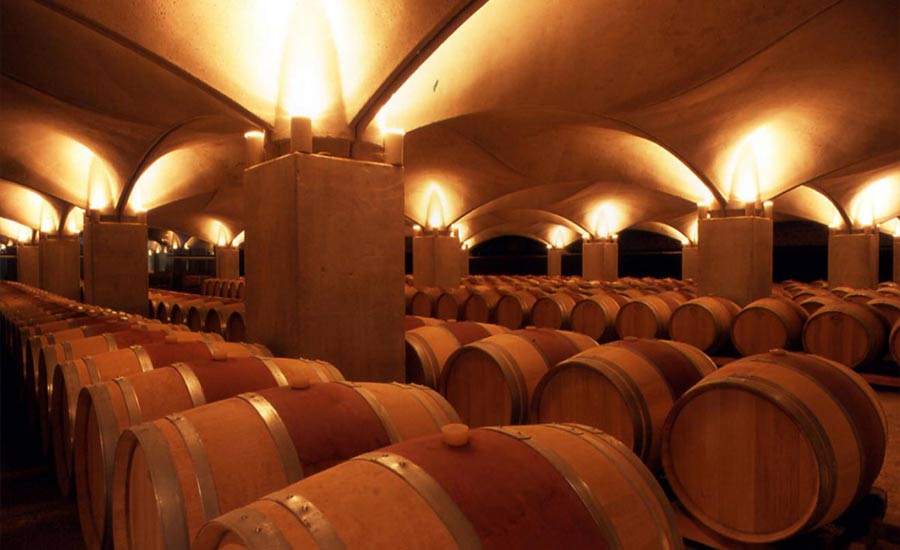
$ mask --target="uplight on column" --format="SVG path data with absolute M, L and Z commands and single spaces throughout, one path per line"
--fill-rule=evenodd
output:
M 391 164 L 397 166 L 402 166 L 404 162 L 404 149 L 405 131 L 397 129 L 393 129 L 385 132 L 384 137 L 384 155 L 385 163 Z
M 290 142 L 292 151 L 307 153 L 312 153 L 313 141 L 312 122 L 311 118 L 303 116 L 293 116 L 291 119 L 291 135 Z
M 426 226 L 428 230 L 439 231 L 445 228 L 445 224 L 444 201 L 440 190 L 436 185 L 431 188 L 429 195 L 426 212 Z
M 763 204 L 763 209 L 764 217 L 770 219 L 774 219 L 774 205 L 773 201 L 765 201 Z
M 247 166 L 252 166 L 260 163 L 265 160 L 265 150 L 264 146 L 265 138 L 265 133 L 257 130 L 244 132 L 245 144 L 245 162 Z

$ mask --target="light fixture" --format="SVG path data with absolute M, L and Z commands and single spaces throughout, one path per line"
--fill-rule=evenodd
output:
M 401 129 L 393 129 L 385 131 L 383 139 L 384 153 L 385 163 L 399 166 L 403 165 L 404 159 L 404 148 L 405 132 Z
M 313 144 L 312 122 L 311 118 L 304 116 L 292 116 L 291 121 L 291 128 L 290 141 L 291 151 L 307 153 L 312 153 Z
M 445 219 L 443 197 L 440 189 L 437 185 L 433 185 L 430 191 L 427 208 L 426 221 L 428 229 L 435 230 L 442 230 L 445 226 Z

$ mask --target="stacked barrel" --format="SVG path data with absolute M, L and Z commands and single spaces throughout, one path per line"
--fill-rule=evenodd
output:
M 200 294 L 203 295 L 223 298 L 243 300 L 245 293 L 245 288 L 246 284 L 243 277 L 237 278 L 207 278 L 203 280 L 200 286 Z
M 152 289 L 148 296 L 148 316 L 167 323 L 184 324 L 191 331 L 218 334 L 230 342 L 241 342 L 246 338 L 245 309 L 243 298 L 226 298 L 155 289 Z
M 466 279 L 457 290 L 407 290 L 406 383 L 347 382 L 335 365 L 316 360 L 273 357 L 263 345 L 222 341 L 217 335 L 190 333 L 162 323 L 136 322 L 94 341 L 51 323 L 108 314 L 14 285 L 0 285 L 4 360 L 35 344 L 38 335 L 38 372 L 42 357 L 51 442 L 62 491 L 74 484 L 84 539 L 89 548 L 176 549 L 199 548 L 493 548 L 548 547 L 683 548 L 676 512 L 655 478 L 664 475 L 690 519 L 727 540 L 749 543 L 778 541 L 829 523 L 866 495 L 882 465 L 886 443 L 885 420 L 874 392 L 853 369 L 819 355 L 761 347 L 791 348 L 831 338 L 807 327 L 834 305 L 855 313 L 860 307 L 883 319 L 876 306 L 854 302 L 852 291 L 811 313 L 790 294 L 809 290 L 799 285 L 777 285 L 772 296 L 742 308 L 720 297 L 695 297 L 692 287 L 675 282 L 632 279 L 600 284 L 564 278 L 486 277 Z M 719 369 L 709 354 L 748 354 Z M 580 303 L 594 317 L 575 331 Z M 445 310 L 463 318 L 439 319 L 442 298 L 448 298 Z M 113 314 L 99 325 L 126 322 Z M 767 331 L 754 330 L 753 323 L 775 325 Z

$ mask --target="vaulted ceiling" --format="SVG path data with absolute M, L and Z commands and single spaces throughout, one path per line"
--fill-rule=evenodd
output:
M 471 245 L 504 233 L 568 242 L 598 230 L 598 217 L 610 233 L 636 227 L 693 240 L 696 203 L 722 207 L 744 199 L 746 174 L 752 174 L 751 194 L 774 201 L 776 214 L 847 227 L 882 222 L 884 230 L 900 230 L 900 14 L 900 0 L 799 0 L 771 3 L 748 0 L 298 0 L 247 0 L 224 4 L 215 0 L 151 0 L 115 4 L 104 0 L 6 0 L 0 4 L 0 231 L 8 236 L 19 227 L 66 227 L 71 212 L 98 203 L 118 211 L 147 210 L 148 224 L 214 241 L 223 229 L 232 237 L 243 230 L 241 184 L 247 131 L 265 130 L 270 153 L 288 136 L 290 115 L 311 116 L 316 136 L 352 141 L 355 156 L 376 157 L 384 129 L 406 130 L 406 208 L 409 221 L 423 223 L 432 192 L 442 197 L 446 223 L 454 223 Z

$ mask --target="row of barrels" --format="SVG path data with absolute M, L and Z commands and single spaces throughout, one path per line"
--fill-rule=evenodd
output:
M 201 295 L 240 300 L 244 300 L 246 283 L 244 277 L 234 278 L 218 278 L 210 277 L 203 280 L 200 285 L 200 293 Z
M 172 291 L 153 289 L 148 296 L 148 317 L 167 323 L 186 325 L 189 330 L 196 332 L 204 332 L 221 335 L 228 342 L 238 342 L 246 340 L 245 305 L 242 300 L 220 298 Z
M 603 345 L 581 334 L 543 329 L 503 330 L 458 349 L 442 374 L 442 396 L 419 386 L 345 382 L 334 368 L 317 361 L 268 358 L 263 348 L 221 348 L 235 344 L 168 341 L 148 352 L 152 367 L 121 373 L 122 358 L 108 362 L 95 355 L 84 382 L 77 401 L 73 457 L 80 516 L 89 548 L 112 543 L 118 548 L 187 548 L 193 539 L 196 548 L 417 547 L 555 547 L 682 548 L 673 512 L 652 474 L 665 472 L 682 504 L 707 526 L 737 540 L 773 541 L 830 521 L 867 491 L 884 458 L 884 417 L 871 390 L 850 370 L 816 356 L 779 352 L 746 358 L 719 370 L 700 350 L 675 342 L 634 338 Z M 546 424 L 500 428 L 490 425 L 470 430 L 456 422 L 507 424 L 528 420 Z

